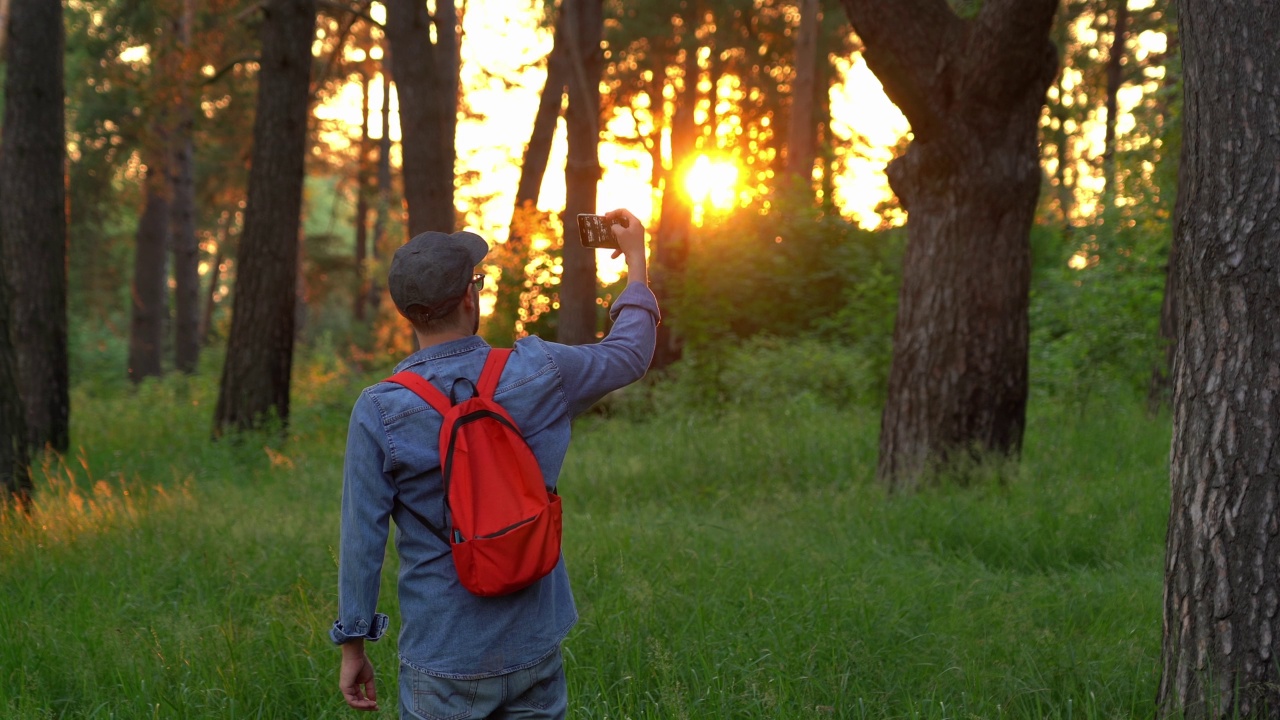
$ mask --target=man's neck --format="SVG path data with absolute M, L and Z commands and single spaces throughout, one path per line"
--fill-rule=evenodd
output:
M 415 334 L 417 338 L 420 349 L 425 349 L 433 346 L 471 337 L 474 335 L 457 331 L 447 331 L 428 334 L 424 334 L 415 330 Z

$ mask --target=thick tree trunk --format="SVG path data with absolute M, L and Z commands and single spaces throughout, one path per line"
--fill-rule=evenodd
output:
M 689 196 L 682 183 L 694 161 L 698 131 L 695 116 L 698 94 L 697 88 L 700 71 L 697 61 L 697 45 L 686 48 L 683 66 L 683 84 L 676 100 L 671 119 L 671 170 L 665 174 L 661 199 L 659 224 L 652 243 L 651 286 L 661 307 L 669 307 L 684 277 L 692 219 L 692 209 Z M 668 322 L 658 326 L 657 343 L 651 365 L 654 369 L 668 366 L 680 358 L 682 353 L 680 341 Z
M 262 55 L 245 221 L 236 259 L 237 276 L 231 328 L 215 419 L 215 436 L 228 430 L 256 427 L 273 413 L 283 424 L 288 422 L 290 379 L 294 338 L 298 241 L 307 126 L 311 48 L 315 24 L 315 0 L 272 0 L 263 6 Z
M 801 179 L 806 187 L 811 185 L 813 168 L 816 156 L 816 128 L 814 119 L 815 81 L 817 70 L 817 38 L 820 25 L 820 0 L 800 0 L 800 23 L 796 37 L 793 62 L 796 74 L 792 86 L 787 148 L 787 171 Z
M 524 270 L 529 258 L 529 230 L 537 211 L 536 207 L 549 160 L 549 153 L 562 107 L 569 73 L 565 31 L 565 14 L 563 10 L 557 20 L 553 46 L 547 58 L 547 74 L 529 141 L 525 149 L 508 236 L 502 255 L 502 276 L 499 282 L 494 312 L 489 321 L 492 342 L 499 345 L 509 344 L 515 340 L 515 324 L 519 319 L 520 299 L 525 280 Z
M 1174 366 L 1174 424 L 1171 454 L 1171 509 L 1166 544 L 1162 669 L 1157 701 L 1159 718 L 1280 718 L 1280 455 L 1280 284 L 1276 284 L 1280 242 L 1280 108 L 1266 89 L 1280 87 L 1280 14 L 1274 4 L 1185 0 L 1179 10 L 1185 74 L 1183 160 L 1180 170 L 1176 236 L 1177 348 Z
M 1052 0 L 987 0 L 974 20 L 961 20 L 940 0 L 905 0 L 893 3 L 843 0 L 863 44 L 868 65 L 912 124 L 914 139 L 906 154 L 889 165 L 889 182 L 909 214 L 908 237 L 894 338 L 894 354 L 881 430 L 878 476 L 892 488 L 911 488 L 926 474 L 964 456 L 1019 453 L 1025 422 L 1028 350 L 1029 234 L 1040 185 L 1036 129 L 1045 92 L 1057 69 L 1056 54 L 1048 38 L 1056 3 Z
M 595 250 L 581 246 L 576 219 L 579 213 L 597 213 L 597 186 L 601 173 L 598 156 L 600 103 L 599 83 L 603 69 L 603 54 L 600 46 L 603 33 L 603 0 L 567 0 L 561 9 L 566 15 L 566 33 L 570 55 L 569 98 L 566 114 L 568 153 L 565 170 L 566 188 L 566 206 L 563 217 L 562 273 L 559 294 L 559 310 L 557 318 L 557 340 L 564 344 L 575 345 L 595 342 L 598 320 Z
M 180 49 L 179 73 L 174 85 L 177 90 L 175 113 L 176 122 L 171 140 L 172 154 L 169 170 L 172 189 L 172 199 L 170 227 L 175 285 L 174 351 L 176 368 L 181 372 L 194 373 L 198 367 L 200 347 L 199 321 L 200 311 L 199 245 L 196 234 L 196 209 L 194 165 L 194 113 L 189 95 L 189 73 L 193 73 L 191 39 L 195 8 L 193 0 L 183 0 L 181 13 L 176 23 L 175 33 Z
M 127 373 L 130 380 L 137 383 L 148 377 L 159 377 L 162 373 L 164 318 L 167 313 L 167 236 L 170 214 L 167 181 L 162 165 L 148 167 L 145 185 L 145 205 L 136 230 L 131 305 L 130 338 Z
M 388 0 L 386 32 L 391 51 L 390 63 L 398 94 L 402 142 L 404 192 L 409 214 L 409 235 L 413 236 L 426 231 L 452 232 L 455 221 L 454 191 L 455 141 L 458 83 L 458 43 L 457 16 L 454 0 L 437 0 L 433 20 L 420 0 Z M 430 39 L 433 22 L 436 40 Z
M 63 24 L 61 3 L 44 0 L 13 0 L 8 28 L 10 36 L 0 159 L 0 196 L 4 200 L 0 215 L 0 242 L 12 293 L 10 306 L 13 340 L 16 347 L 17 377 L 25 410 L 29 443 L 34 449 L 50 446 L 61 453 L 69 447 L 69 393 L 67 333 L 67 236 L 64 176 L 65 156 L 63 61 Z
M 24 409 L 18 387 L 16 354 L 10 330 L 8 282 L 4 272 L 0 271 L 0 509 L 13 497 L 20 504 L 25 504 L 32 488 L 29 467 L 28 441 Z

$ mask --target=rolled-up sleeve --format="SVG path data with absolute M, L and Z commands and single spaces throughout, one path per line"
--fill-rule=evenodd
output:
M 580 414 L 611 391 L 621 388 L 643 377 L 652 359 L 656 343 L 656 328 L 661 317 L 656 298 L 646 284 L 637 281 L 629 284 L 609 308 L 613 325 L 608 336 L 596 344 L 576 346 L 547 343 L 547 347 L 562 376 L 567 401 L 572 415 Z
M 330 631 L 330 638 L 338 645 L 358 637 L 375 642 L 382 637 L 388 625 L 388 617 L 376 611 L 391 514 L 396 494 L 395 485 L 388 472 L 385 432 L 376 402 L 366 390 L 355 403 L 350 420 L 344 466 L 339 558 L 338 617 Z

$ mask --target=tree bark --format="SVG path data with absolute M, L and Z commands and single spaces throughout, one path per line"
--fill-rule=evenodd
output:
M 801 179 L 806 187 L 812 185 L 812 174 L 817 152 L 814 114 L 815 82 L 817 71 L 817 37 L 820 24 L 820 0 L 800 0 L 800 23 L 795 40 L 794 57 L 795 76 L 792 87 L 790 125 L 788 131 L 787 154 L 787 171 Z
M 685 48 L 682 87 L 676 99 L 671 121 L 671 169 L 665 174 L 661 199 L 659 224 L 652 243 L 651 286 L 661 307 L 669 307 L 684 276 L 692 221 L 692 208 L 688 194 L 681 185 L 694 161 L 698 131 L 695 114 L 698 97 L 697 87 L 700 70 L 697 60 L 697 44 Z M 658 326 L 657 343 L 651 365 L 655 369 L 669 366 L 681 357 L 682 349 L 679 339 L 668 322 Z
M 164 318 L 167 313 L 167 235 L 170 213 L 166 172 L 162 165 L 148 166 L 145 184 L 145 205 L 136 230 L 131 306 L 130 337 L 127 373 L 130 380 L 136 384 L 148 377 L 159 377 L 162 373 Z
M 597 185 L 601 175 L 598 154 L 600 115 L 600 80 L 603 69 L 601 43 L 603 32 L 603 0 L 567 0 L 561 8 L 566 16 L 566 34 L 570 55 L 569 98 L 566 114 L 568 149 L 565 172 L 566 186 L 566 206 L 563 217 L 562 273 L 559 294 L 559 310 L 557 318 L 557 340 L 563 344 L 574 345 L 595 342 L 598 320 L 595 250 L 581 245 L 576 218 L 579 213 L 597 213 Z
M 524 270 L 529 258 L 529 229 L 536 214 L 540 191 L 549 160 L 550 150 L 563 104 L 568 76 L 567 40 L 565 36 L 566 14 L 563 8 L 557 20 L 552 48 L 547 59 L 547 74 L 529 141 L 525 149 L 508 236 L 502 255 L 503 263 L 494 312 L 489 323 L 493 342 L 503 346 L 515 340 L 515 325 L 519 318 L 520 299 L 525 279 Z
M 8 282 L 0 266 L 0 509 L 13 497 L 20 505 L 27 503 L 32 487 L 29 469 L 29 455 L 25 413 L 18 387 L 16 353 L 12 339 L 8 310 L 10 306 Z
M 12 338 L 16 347 L 17 379 L 25 409 L 29 445 L 34 448 L 50 447 L 62 453 L 69 447 L 69 390 L 67 332 L 67 228 L 66 224 L 63 47 L 64 32 L 61 3 L 44 0 L 14 0 L 11 5 L 0 175 L 0 196 L 5 200 L 0 215 L 0 239 L 11 289 Z
M 402 142 L 404 192 L 409 214 L 409 233 L 411 237 L 426 231 L 452 232 L 455 221 L 454 191 L 455 139 L 457 116 L 458 73 L 457 54 L 459 46 L 457 16 L 454 0 L 437 0 L 434 19 L 428 15 L 425 3 L 420 0 L 387 0 L 387 20 L 385 31 L 390 47 L 391 68 L 398 94 Z M 436 39 L 431 41 L 431 27 L 434 23 Z
M 237 276 L 230 335 L 215 417 L 215 434 L 259 426 L 273 413 L 284 425 L 288 422 L 290 381 L 294 335 L 299 229 L 307 127 L 311 48 L 315 24 L 315 0 L 271 0 L 263 6 L 262 53 L 245 223 L 237 254 Z
M 1013 455 L 1020 451 L 1025 419 L 1028 350 L 1029 234 L 1040 186 L 1037 140 L 1039 113 L 1058 64 L 1049 33 L 1057 3 L 1053 0 L 986 0 L 974 20 L 960 20 L 942 0 L 905 0 L 888 4 L 869 0 L 844 0 L 845 8 L 864 45 L 867 63 L 911 124 L 915 136 L 905 155 L 888 165 L 889 183 L 908 212 L 908 237 L 894 338 L 894 354 L 881 429 L 878 477 L 892 488 L 911 488 L 928 473 L 964 456 Z
M 194 164 L 194 112 L 191 106 L 189 79 L 195 71 L 191 45 L 195 8 L 193 0 L 183 0 L 181 12 L 175 24 L 175 34 L 181 59 L 177 63 L 178 75 L 173 81 L 176 94 L 174 131 L 171 137 L 172 153 L 169 169 L 172 194 L 170 226 L 175 286 L 174 351 L 176 369 L 191 375 L 198 369 L 200 346 L 199 320 L 200 312 L 199 244 L 196 235 L 196 210 Z
M 1157 700 L 1159 718 L 1280 718 L 1280 452 L 1280 287 L 1276 281 L 1280 256 L 1280 115 L 1273 90 L 1280 85 L 1280 13 L 1272 4 L 1184 0 L 1179 9 L 1184 74 L 1184 153 L 1179 178 L 1176 236 L 1177 347 L 1174 365 L 1174 423 L 1171 456 L 1171 507 L 1166 543 L 1162 668 Z

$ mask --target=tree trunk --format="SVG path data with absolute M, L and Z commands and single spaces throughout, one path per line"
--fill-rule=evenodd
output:
M 427 12 L 426 4 L 418 0 L 388 0 L 385 31 L 391 49 L 390 58 L 399 101 L 402 144 L 404 192 L 409 214 L 409 233 L 411 237 L 426 231 L 452 232 L 455 222 L 454 189 L 455 141 L 458 83 L 457 51 L 458 47 L 457 15 L 454 0 L 437 0 L 434 20 Z M 434 22 L 436 39 L 431 41 L 431 27 Z
M 961 20 L 940 0 L 904 0 L 890 4 L 867 0 L 844 0 L 845 8 L 864 45 L 868 65 L 912 125 L 914 138 L 906 154 L 889 165 L 889 182 L 908 213 L 908 239 L 894 335 L 894 354 L 882 420 L 878 477 L 892 488 L 911 488 L 927 473 L 963 456 L 1012 455 L 1020 450 L 1025 421 L 1028 349 L 1029 234 L 1040 186 L 1037 141 L 1038 122 L 1045 92 L 1057 69 L 1056 53 L 1048 38 L 1057 3 L 1053 0 L 986 0 L 974 20 Z
M 1106 70 L 1106 118 L 1104 142 L 1103 169 L 1104 190 L 1102 194 L 1104 205 L 1104 217 L 1115 209 L 1116 185 L 1116 164 L 1115 160 L 1116 140 L 1116 129 L 1118 109 L 1117 96 L 1123 81 L 1122 66 L 1125 53 L 1126 32 L 1129 14 L 1127 4 L 1129 0 L 1116 0 L 1112 38 Z
M 176 23 L 175 34 L 180 50 L 179 72 L 173 83 L 177 91 L 170 171 L 172 199 L 170 227 L 175 283 L 175 366 L 180 372 L 193 373 L 198 369 L 200 346 L 199 320 L 200 312 L 199 244 L 196 235 L 196 210 L 194 164 L 194 117 L 190 99 L 189 78 L 193 71 L 191 39 L 195 8 L 193 0 L 183 0 L 181 13 Z
M 148 377 L 159 377 L 162 373 L 164 317 L 167 313 L 167 235 L 170 212 L 166 174 L 162 165 L 148 167 L 145 185 L 145 205 L 136 230 L 133 281 L 131 291 L 131 312 L 128 366 L 128 378 L 136 384 Z
M 228 430 L 256 427 L 272 414 L 287 425 L 294 331 L 299 230 L 307 128 L 311 47 L 315 25 L 315 0 L 271 0 L 263 6 L 262 47 L 257 106 L 245 222 L 236 259 L 237 276 L 231 327 L 215 419 L 215 436 Z
M 382 132 L 379 142 L 377 177 L 377 198 L 373 231 L 369 251 L 371 265 L 378 267 L 390 214 L 391 188 L 392 181 L 390 160 L 391 142 L 389 132 L 391 76 L 384 67 L 382 71 L 383 85 L 383 100 L 380 112 Z M 370 273 L 368 297 L 373 316 L 376 317 L 380 308 L 383 294 L 378 273 Z
M 226 258 L 225 245 L 228 235 L 228 225 L 230 221 L 230 212 L 223 212 L 220 218 L 215 256 L 210 271 L 210 278 L 205 299 L 205 304 L 199 328 L 200 341 L 202 346 L 208 345 L 211 336 L 213 317 L 216 304 L 217 293 L 221 276 L 221 267 Z
M 698 130 L 695 114 L 698 97 L 697 87 L 700 71 L 697 61 L 697 44 L 685 48 L 682 87 L 676 99 L 671 121 L 671 169 L 665 174 L 661 199 L 659 224 L 652 245 L 651 285 L 660 307 L 670 307 L 684 276 L 692 218 L 692 209 L 688 194 L 681 184 L 694 160 Z M 651 365 L 655 369 L 668 366 L 681 357 L 682 347 L 669 322 L 658 326 L 657 343 Z
M 794 56 L 795 77 L 792 85 L 790 125 L 788 131 L 787 154 L 787 171 L 801 179 L 806 187 L 811 186 L 813 168 L 817 152 L 814 114 L 815 80 L 817 72 L 817 37 L 820 24 L 820 0 L 800 0 L 800 23 L 795 41 Z
M 353 316 L 357 321 L 362 322 L 366 319 L 367 291 L 366 287 L 368 235 L 369 196 L 369 176 L 368 161 L 370 140 L 369 127 L 370 112 L 369 101 L 369 79 L 367 71 L 361 68 L 362 110 L 361 134 L 357 164 L 357 199 L 355 215 L 355 282 Z
M 7 277 L 0 267 L 0 510 L 13 497 L 20 505 L 25 504 L 32 488 L 29 467 L 28 441 L 24 409 L 18 387 L 15 347 L 11 339 L 9 315 L 9 294 Z
M 0 215 L 0 236 L 11 292 L 11 332 L 16 349 L 17 379 L 25 409 L 29 444 L 35 449 L 50 446 L 61 453 L 69 448 L 69 393 L 67 333 L 67 236 L 64 176 L 65 157 L 62 5 L 48 0 L 13 0 L 8 27 L 10 36 L 0 159 L 0 196 L 5 200 Z
M 1185 0 L 1179 10 L 1184 73 L 1184 156 L 1180 167 L 1176 235 L 1177 348 L 1174 366 L 1174 423 L 1171 456 L 1171 507 L 1166 543 L 1162 668 L 1157 700 L 1159 718 L 1280 718 L 1280 538 L 1280 452 L 1280 286 L 1276 283 L 1280 243 L 1280 108 L 1266 89 L 1280 87 L 1280 15 L 1271 4 Z
M 502 254 L 503 263 L 494 312 L 489 321 L 492 342 L 505 346 L 515 340 L 515 324 L 519 319 L 520 299 L 525 279 L 524 269 L 529 259 L 529 230 L 537 211 L 536 207 L 549 160 L 549 153 L 562 107 L 568 76 L 567 40 L 565 36 L 566 15 L 563 9 L 557 21 L 553 45 L 547 59 L 547 73 L 530 139 L 525 149 L 509 233 Z
M 196 222 L 194 164 L 194 150 L 190 112 L 176 128 L 171 168 L 172 198 L 170 225 L 175 284 L 175 366 L 180 372 L 194 373 L 198 366 L 200 345 L 199 324 L 200 310 L 199 245 L 196 235 Z
M 559 312 L 557 318 L 557 340 L 563 344 L 574 345 L 595 342 L 598 320 L 595 250 L 581 246 L 576 219 L 579 213 L 597 213 L 597 185 L 601 175 L 598 155 L 600 104 L 599 84 L 603 68 L 603 54 L 600 46 L 603 33 L 603 0 L 567 0 L 561 8 L 566 17 L 566 35 L 570 54 L 569 99 L 566 114 L 568 149 L 565 172 L 566 186 L 566 206 L 563 217 L 562 273 L 559 294 Z

